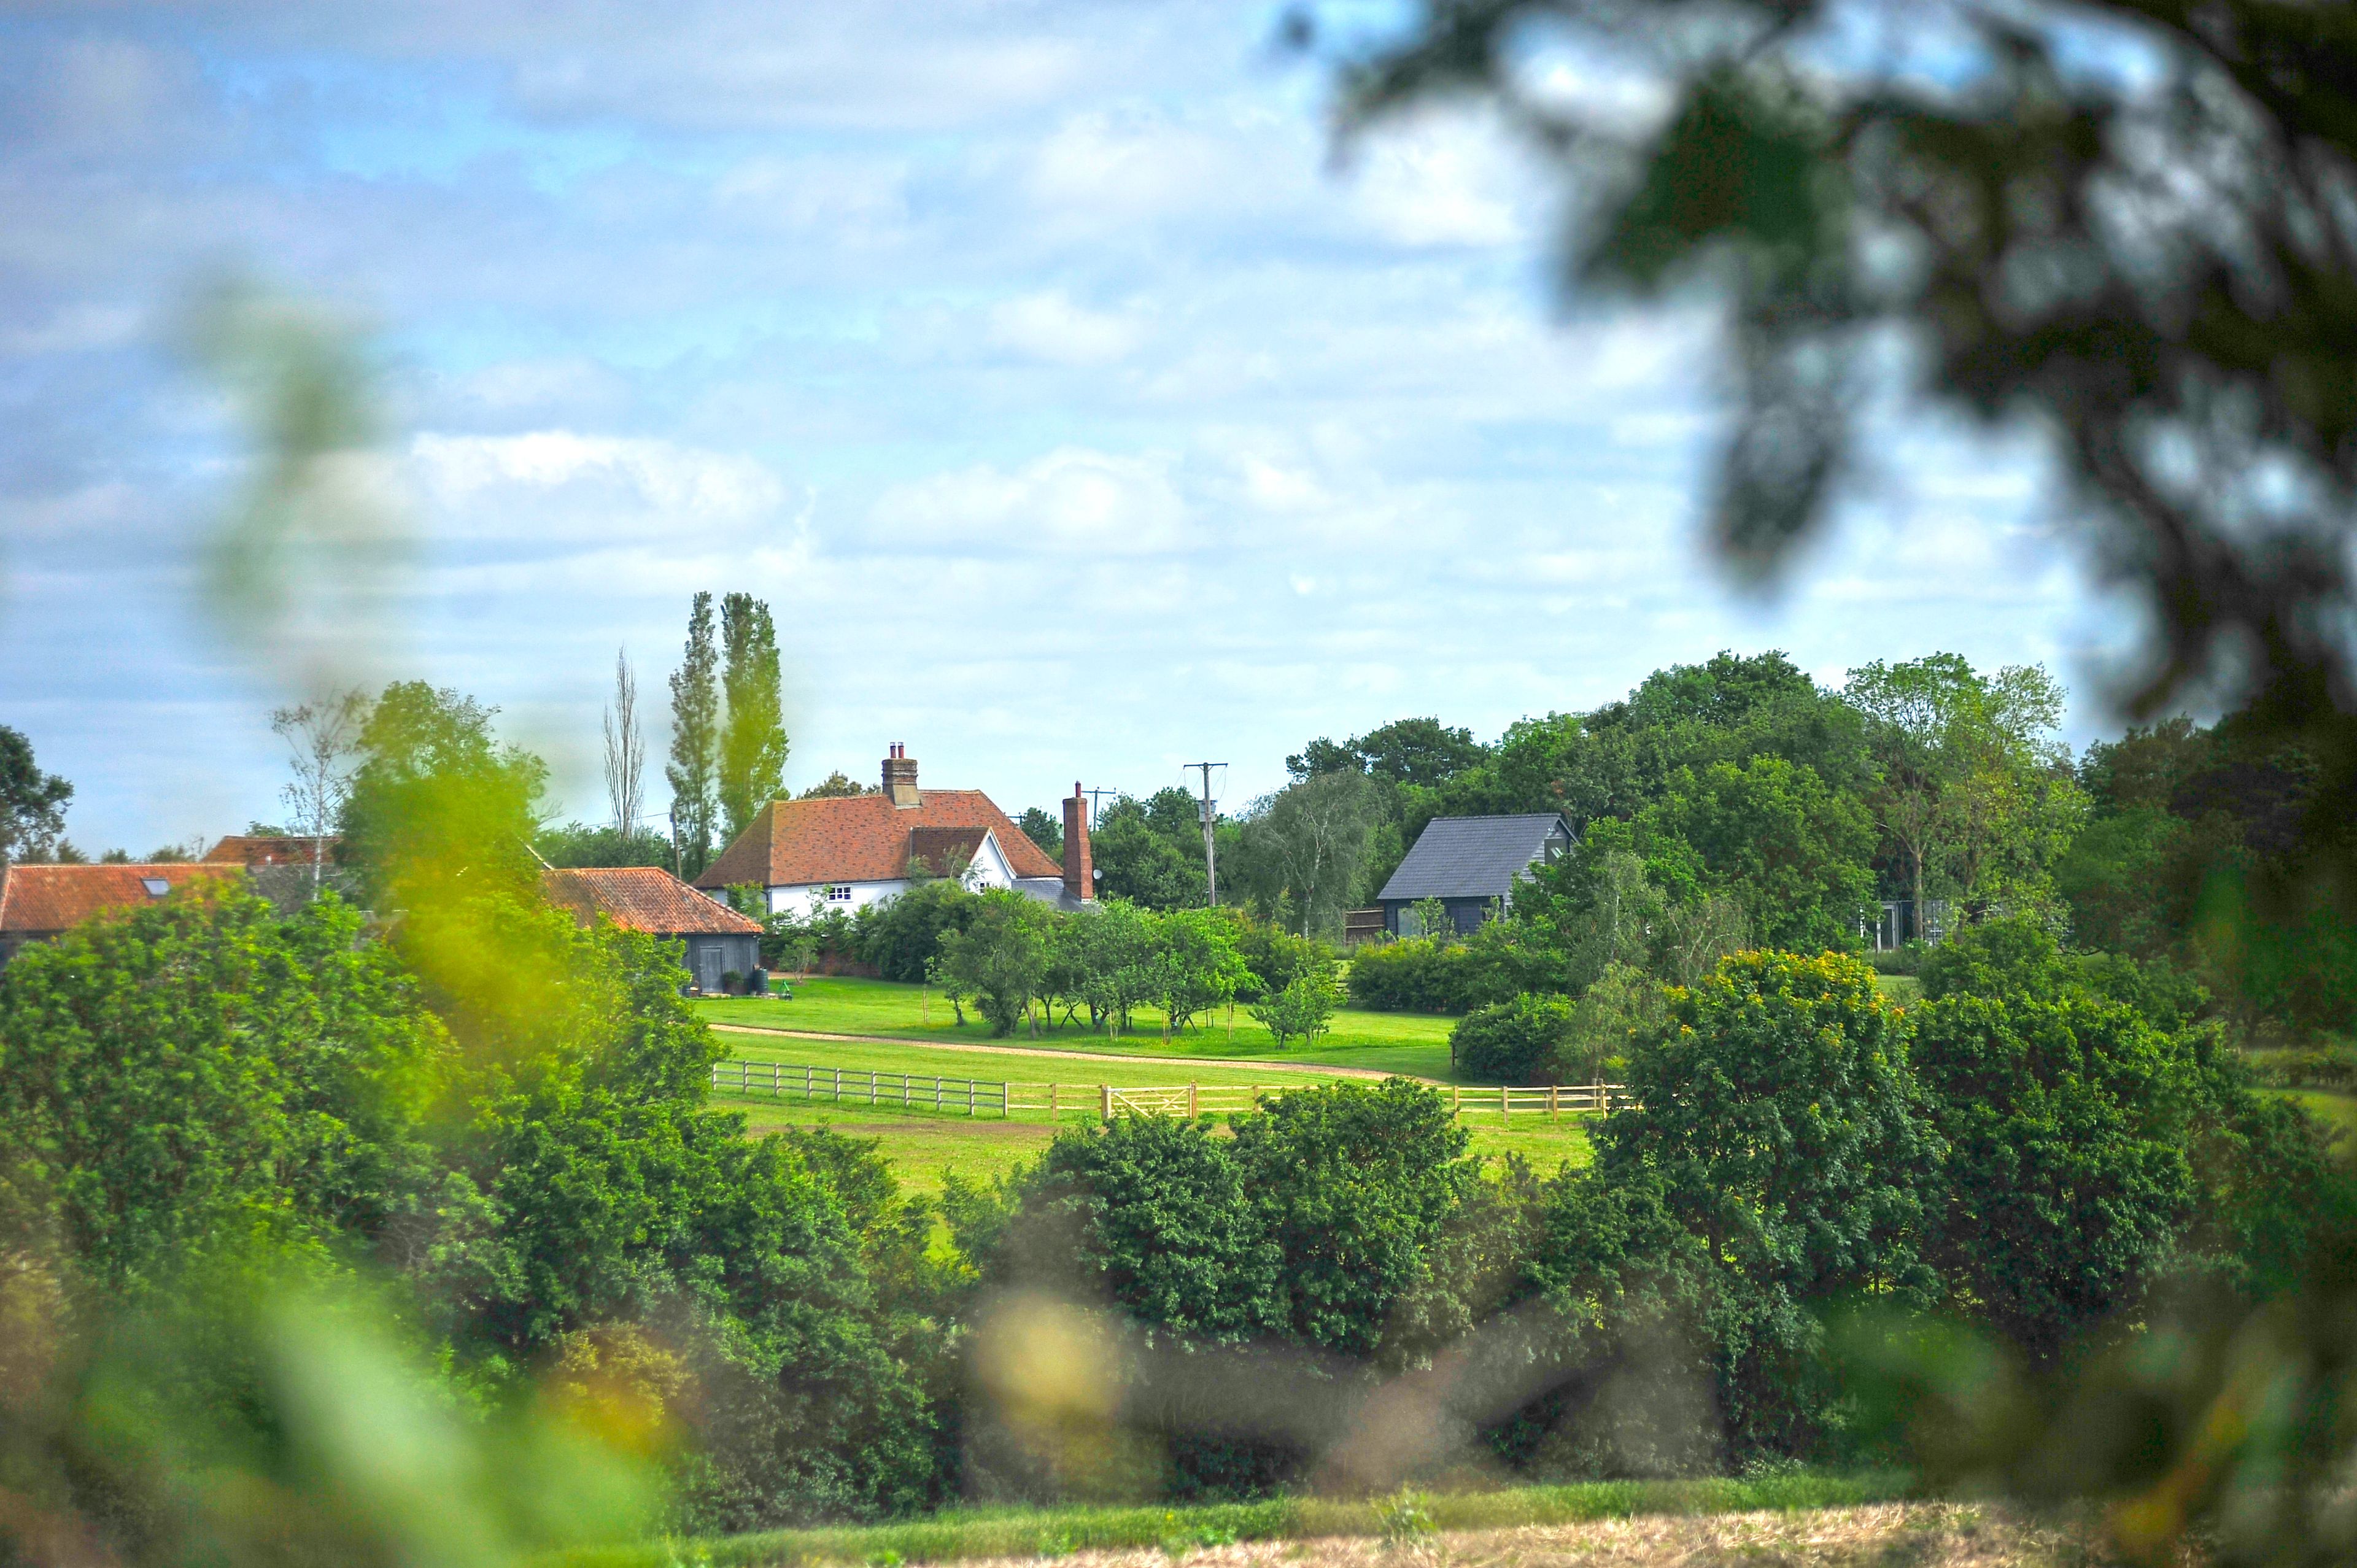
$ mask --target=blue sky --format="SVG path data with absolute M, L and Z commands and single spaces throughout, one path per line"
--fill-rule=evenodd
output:
M 1337 157 L 1318 69 L 1272 49 L 1276 9 L 1254 4 L 687 0 L 661 7 L 490 0 L 403 6 L 307 5 L 16 6 L 0 26 L 0 709 L 76 787 L 75 842 L 138 851 L 274 815 L 285 764 L 266 715 L 299 682 L 204 617 L 192 592 L 197 545 L 240 490 L 240 444 L 228 404 L 172 354 L 173 321 L 199 280 L 232 269 L 370 323 L 393 420 L 380 478 L 425 542 L 393 637 L 371 648 L 369 675 L 416 674 L 473 693 L 556 765 L 562 806 L 597 818 L 597 722 L 619 646 L 659 694 L 696 588 L 752 590 L 775 607 L 785 647 L 795 787 L 839 767 L 865 779 L 899 739 L 935 784 L 985 787 L 1010 809 L 1052 802 L 1074 779 L 1136 792 L 1179 781 L 1182 762 L 1224 758 L 1232 803 L 1274 787 L 1302 741 L 1428 712 L 1491 736 L 1518 715 L 1595 705 L 1662 664 L 1776 645 L 1828 682 L 1854 663 L 1953 649 L 1985 665 L 2042 660 L 2077 688 L 2070 738 L 2108 731 L 2090 660 L 2122 641 L 2118 613 L 2051 541 L 2035 448 L 1891 418 L 1846 514 L 1772 599 L 1732 592 L 1698 549 L 1699 484 L 1721 424 L 1713 322 L 1696 308 L 1624 316 L 1565 306 L 1545 284 L 1558 212 L 1539 167 L 1471 113 L 1400 124 Z

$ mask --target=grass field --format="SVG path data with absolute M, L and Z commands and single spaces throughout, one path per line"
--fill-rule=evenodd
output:
M 1146 1009 L 1135 1015 L 1132 1033 L 1115 1040 L 1091 1030 L 1084 1021 L 1051 1024 L 1039 1038 L 1027 1031 L 1000 1043 L 1135 1055 L 1179 1056 L 1208 1060 L 1272 1059 L 1321 1066 L 1351 1067 L 1445 1080 L 1449 1078 L 1448 1038 L 1456 1019 L 1442 1016 L 1344 1010 L 1337 1015 L 1330 1033 L 1314 1047 L 1279 1050 L 1272 1036 L 1239 1006 L 1231 1021 L 1225 1013 L 1164 1041 L 1160 1014 Z M 817 978 L 795 983 L 793 1000 L 720 998 L 693 1004 L 706 1021 L 934 1042 L 993 1043 L 988 1027 L 970 1008 L 962 1028 L 945 999 L 921 986 L 848 978 Z
M 949 1049 L 939 1046 L 757 1036 L 732 1032 L 722 1036 L 737 1055 L 748 1060 L 957 1079 L 1057 1083 L 1070 1090 L 1076 1108 L 1064 1113 L 1063 1124 L 1081 1125 L 1095 1118 L 1091 1106 L 1100 1084 L 1148 1087 L 1280 1086 L 1318 1082 L 1336 1075 L 1313 1071 L 1272 1071 L 1238 1061 L 1095 1061 L 1071 1057 Z M 848 1135 L 875 1138 L 911 1191 L 937 1192 L 945 1169 L 976 1180 L 1002 1175 L 1044 1148 L 1056 1131 L 1039 1112 L 1011 1121 L 887 1104 L 836 1103 L 722 1091 L 716 1102 L 747 1112 L 751 1131 L 759 1133 L 788 1125 L 825 1126 Z M 1590 1151 L 1582 1121 L 1567 1114 L 1557 1121 L 1518 1113 L 1509 1123 L 1493 1110 L 1477 1109 L 1476 1091 L 1467 1090 L 1462 1118 L 1476 1153 L 1488 1156 L 1517 1154 L 1548 1173 L 1565 1162 L 1584 1165 Z
M 777 1531 L 695 1541 L 668 1541 L 638 1548 L 579 1550 L 544 1561 L 571 1568 L 660 1568 L 683 1561 L 725 1565 L 932 1563 L 988 1558 L 1028 1559 L 1140 1548 L 1164 1552 L 1173 1563 L 1192 1551 L 1253 1541 L 1376 1539 L 1408 1548 L 1434 1533 L 1569 1525 L 1653 1516 L 1692 1517 L 1768 1512 L 1787 1515 L 1877 1503 L 1906 1496 L 1908 1483 L 1900 1476 L 1838 1477 L 1803 1474 L 1756 1480 L 1631 1481 L 1517 1487 L 1415 1498 L 1412 1515 L 1395 1502 L 1283 1497 L 1257 1502 L 1169 1507 L 955 1509 L 906 1522 Z M 1788 1563 L 1797 1559 L 1775 1551 L 1662 1552 L 1663 1562 Z M 1919 1562 L 1920 1554 L 1868 1552 L 1856 1554 L 1863 1562 Z

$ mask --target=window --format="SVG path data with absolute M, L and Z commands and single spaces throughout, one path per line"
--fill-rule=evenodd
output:
M 159 897 L 165 896 L 170 889 L 170 883 L 165 878 L 152 876 L 140 878 L 144 889 L 150 897 Z
M 845 903 L 851 901 L 852 890 L 848 885 L 829 885 L 827 891 L 828 901 L 832 903 Z

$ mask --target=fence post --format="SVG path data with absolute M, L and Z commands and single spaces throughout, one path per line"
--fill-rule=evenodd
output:
M 1560 1107 L 1560 1086 L 1551 1084 L 1548 1088 L 1548 1113 L 1551 1121 L 1559 1120 Z
M 1109 1084 L 1102 1084 L 1101 1089 L 1101 1109 L 1103 1120 L 1109 1123 L 1113 1112 L 1113 1087 Z
M 1509 1124 L 1511 1112 L 1511 1087 L 1501 1084 L 1501 1126 Z
M 1196 1119 L 1199 1115 L 1199 1105 L 1198 1086 L 1191 1081 L 1188 1087 L 1188 1113 L 1190 1120 Z
M 1048 1086 L 1048 1111 L 1051 1125 L 1058 1118 L 1058 1085 L 1051 1081 Z
M 1457 1086 L 1451 1085 L 1451 1109 L 1452 1118 L 1460 1113 L 1461 1090 Z
M 965 1088 L 966 1113 L 970 1119 L 975 1117 L 975 1088 L 974 1080 L 967 1080 Z

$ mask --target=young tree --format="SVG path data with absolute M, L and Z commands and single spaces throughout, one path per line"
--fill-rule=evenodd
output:
M 60 776 L 43 773 L 37 765 L 29 740 L 15 728 L 0 725 L 0 862 L 49 853 L 62 832 L 64 808 L 74 793 L 71 784 Z
M 1248 1009 L 1252 1016 L 1270 1031 L 1279 1050 L 1296 1039 L 1309 1045 L 1323 1036 L 1344 996 L 1331 963 L 1318 963 L 1303 968 L 1279 989 L 1270 991 Z
M 624 650 L 617 650 L 614 700 L 603 717 L 604 775 L 616 832 L 627 837 L 637 834 L 643 804 L 644 738 L 636 710 L 636 680 Z
M 282 792 L 296 833 L 311 840 L 311 879 L 315 897 L 324 878 L 325 840 L 334 833 L 350 794 L 351 776 L 360 757 L 360 739 L 371 706 L 364 694 L 355 690 L 329 695 L 313 703 L 277 708 L 272 714 L 272 728 L 289 745 L 296 779 Z
M 711 594 L 705 592 L 694 596 L 682 665 L 671 677 L 673 733 L 665 774 L 673 792 L 671 813 L 681 875 L 691 880 L 700 875 L 715 851 L 713 842 L 719 810 L 717 771 L 721 703 Z
M 789 746 L 781 712 L 781 671 L 774 626 L 769 606 L 748 594 L 732 592 L 721 604 L 721 639 L 725 660 L 722 682 L 726 707 L 716 755 L 716 790 L 729 840 L 744 832 L 759 808 L 780 793 Z

